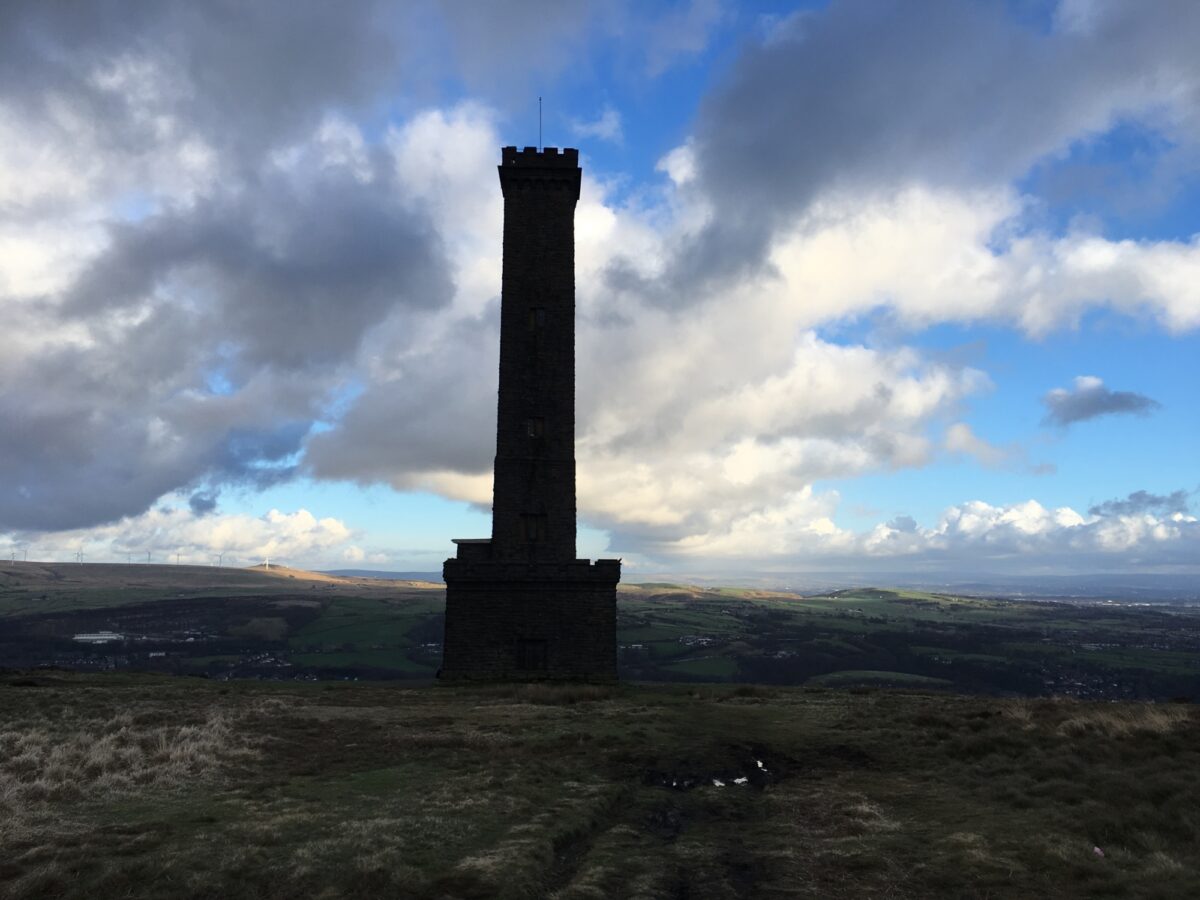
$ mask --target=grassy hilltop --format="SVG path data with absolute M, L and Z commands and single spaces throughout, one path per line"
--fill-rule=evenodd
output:
M 142 676 L 47 673 L 0 679 L 0 897 L 446 898 L 1031 897 L 1200 897 L 1200 718 L 1190 706 L 976 698 L 889 690 L 712 686 L 424 687 L 361 683 L 229 682 Z

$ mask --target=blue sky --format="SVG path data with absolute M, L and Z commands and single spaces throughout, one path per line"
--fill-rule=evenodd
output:
M 540 95 L 545 144 L 581 148 L 585 183 L 577 214 L 579 553 L 623 556 L 629 573 L 706 571 L 1193 572 L 1200 570 L 1197 385 L 1200 381 L 1200 13 L 1193 3 L 1109 1 L 682 3 L 320 4 L 173 3 L 75 7 L 7 3 L 0 24 L 0 311 L 5 314 L 0 548 L 41 558 L 123 559 L 130 553 L 252 564 L 267 555 L 304 567 L 436 570 L 455 538 L 488 534 L 502 210 L 495 168 L 502 144 L 536 144 Z

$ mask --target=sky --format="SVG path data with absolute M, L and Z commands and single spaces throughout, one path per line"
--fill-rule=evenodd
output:
M 576 222 L 579 555 L 623 558 L 627 581 L 641 573 L 858 572 L 1057 574 L 1109 572 L 1200 574 L 1200 415 L 1200 5 L 1188 0 L 972 0 L 784 2 L 361 2 L 193 0 L 9 0 L 0 12 L 0 549 L 16 559 L 254 564 L 267 558 L 299 567 L 437 571 L 457 538 L 490 534 L 503 209 L 496 171 L 502 146 L 537 144 L 539 96 L 545 145 L 579 147 L 584 175 Z

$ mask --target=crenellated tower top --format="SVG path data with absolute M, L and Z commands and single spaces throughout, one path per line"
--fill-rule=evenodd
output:
M 534 147 L 526 147 L 520 151 L 516 146 L 502 147 L 502 162 L 498 167 L 502 192 L 509 199 L 510 190 L 540 190 L 565 191 L 575 202 L 580 197 L 581 171 L 578 164 L 578 149 L 565 147 L 561 152 L 555 147 L 546 147 L 540 151 Z
M 569 167 L 578 166 L 578 150 L 574 148 L 564 148 L 560 151 L 557 147 L 546 147 L 540 151 L 535 147 L 526 147 L 520 150 L 515 146 L 502 147 L 502 167 L 512 166 L 527 167 L 544 167 L 548 166 Z

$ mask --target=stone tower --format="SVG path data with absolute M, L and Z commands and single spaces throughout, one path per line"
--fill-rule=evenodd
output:
M 574 424 L 574 212 L 582 181 L 577 150 L 505 147 L 499 171 L 504 207 L 499 383 L 492 538 L 456 540 L 457 555 L 443 564 L 447 595 L 443 679 L 569 679 L 610 680 L 616 677 L 615 603 L 620 561 L 576 559 Z

